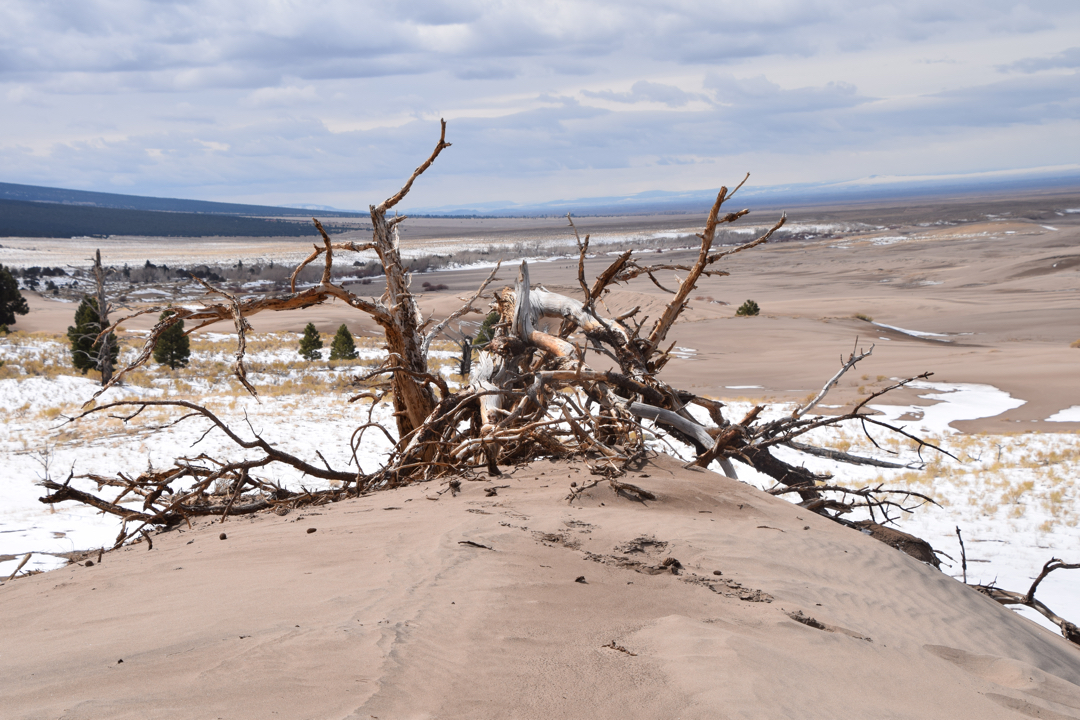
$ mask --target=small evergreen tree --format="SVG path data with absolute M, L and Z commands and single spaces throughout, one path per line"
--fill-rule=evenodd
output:
M 305 328 L 303 336 L 300 341 L 299 346 L 299 354 L 306 360 L 313 361 L 321 359 L 321 350 L 323 346 L 322 340 L 316 328 L 312 323 L 308 323 Z
M 190 356 L 190 341 L 184 330 L 184 321 L 180 320 L 168 328 L 161 334 L 153 352 L 155 362 L 166 365 L 173 370 L 187 366 Z M 173 311 L 164 311 L 159 318 L 159 322 L 169 317 Z
M 757 316 L 760 311 L 759 305 L 755 301 L 747 299 L 737 310 L 735 315 L 740 316 Z
M 338 329 L 333 339 L 331 346 L 329 360 L 352 360 L 358 358 L 358 353 L 355 347 L 353 336 L 344 323 Z
M 100 327 L 97 299 L 87 295 L 78 307 L 75 316 L 75 326 L 69 326 L 67 336 L 71 344 L 72 362 L 74 367 L 84 374 L 91 369 L 101 369 L 102 360 L 107 360 L 110 371 L 115 367 L 118 354 L 118 342 L 114 333 L 108 333 L 108 358 L 102 358 L 101 353 L 103 341 L 95 341 L 103 328 Z
M 480 347 L 487 344 L 493 338 L 494 332 L 493 326 L 499 322 L 501 316 L 495 311 L 491 311 L 485 318 L 481 325 L 472 347 Z
M 15 315 L 26 315 L 29 311 L 27 303 L 19 290 L 18 283 L 8 269 L 0 264 L 0 325 L 5 326 L 15 324 L 16 320 Z

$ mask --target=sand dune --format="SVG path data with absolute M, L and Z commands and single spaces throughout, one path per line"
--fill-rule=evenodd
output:
M 645 505 L 615 495 L 603 484 L 568 506 L 569 483 L 590 480 L 582 466 L 542 461 L 496 482 L 466 482 L 456 498 L 432 485 L 419 485 L 282 517 L 268 515 L 176 530 L 108 555 L 92 567 L 77 565 L 5 584 L 0 594 L 0 716 L 19 718 L 474 718 L 531 717 L 964 718 L 1013 717 L 1080 718 L 1080 650 L 944 575 L 877 541 L 735 482 L 658 459 L 629 478 L 659 496 Z M 706 279 L 672 337 L 680 351 L 664 370 L 667 381 L 705 395 L 794 401 L 816 391 L 857 343 L 876 351 L 829 396 L 841 405 L 896 378 L 934 370 L 936 382 L 990 384 L 1025 402 L 998 415 L 954 423 L 962 431 L 1080 430 L 1080 421 L 1045 423 L 1047 417 L 1080 403 L 1076 379 L 1080 270 L 1080 226 L 1065 218 L 926 224 L 926 210 L 892 209 L 881 216 L 908 223 L 827 239 L 780 243 L 724 261 L 730 276 Z M 358 334 L 378 328 L 341 303 L 303 311 L 251 317 L 256 331 L 299 331 L 309 320 L 328 333 L 345 321 Z M 632 309 L 655 318 L 665 295 L 646 279 L 615 290 L 604 301 L 611 315 Z M 423 296 L 424 311 L 444 315 L 488 273 L 466 268 L 437 274 L 451 290 Z M 18 329 L 64 332 L 75 307 L 30 295 L 32 314 L 18 320 Z M 573 294 L 576 262 L 535 262 L 533 281 Z M 761 304 L 761 317 L 734 318 L 735 307 L 749 297 Z M 438 231 L 423 242 L 454 242 L 477 228 Z M 925 404 L 914 389 L 894 395 L 891 402 Z M 677 264 L 691 255 L 672 251 L 654 257 Z M 670 218 L 653 218 L 650 232 L 678 225 Z M 601 255 L 587 262 L 588 276 L 610 261 Z M 540 239 L 563 231 L 551 223 L 534 231 Z M 509 235 L 526 231 L 508 220 L 496 230 Z M 853 210 L 832 220 L 875 219 Z M 506 267 L 498 284 L 512 284 L 516 269 Z M 677 558 L 679 575 L 662 562 Z M 504 484 L 492 498 L 482 490 Z
M 499 479 L 498 496 L 485 496 L 492 482 L 466 482 L 456 498 L 435 485 L 414 486 L 283 517 L 269 515 L 159 534 L 150 552 L 141 544 L 110 554 L 94 567 L 75 566 L 12 583 L 0 596 L 0 704 L 10 718 L 424 718 L 596 718 L 1080 717 L 1080 650 L 940 573 L 862 534 L 708 472 L 686 470 L 662 457 L 629 478 L 659 496 L 645 505 L 616 495 L 604 483 L 568 506 L 569 482 L 589 479 L 579 466 L 543 461 Z M 666 557 L 679 560 L 678 576 L 662 565 Z

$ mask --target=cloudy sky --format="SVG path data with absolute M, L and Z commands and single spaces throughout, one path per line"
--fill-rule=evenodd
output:
M 437 141 L 439 117 L 448 119 L 450 147 L 410 197 L 414 206 L 557 199 L 713 188 L 750 173 L 757 186 L 891 176 L 975 173 L 1080 164 L 1080 5 L 1076 0 L 719 0 L 521 1 L 473 0 L 4 0 L 0 5 L 0 181 L 148 195 L 263 203 L 310 203 L 362 209 L 393 192 Z

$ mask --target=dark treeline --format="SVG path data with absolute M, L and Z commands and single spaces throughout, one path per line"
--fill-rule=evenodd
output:
M 58 287 L 51 278 L 60 277 L 68 277 L 69 273 L 61 267 L 46 267 L 33 266 L 24 268 L 7 268 L 14 278 L 22 278 L 24 286 L 34 290 L 43 289 L 54 293 L 58 293 Z
M 0 237 L 58 237 L 65 238 L 86 236 L 133 235 L 169 237 L 243 236 L 248 237 L 292 237 L 319 236 L 310 220 L 304 221 L 270 220 L 225 215 L 133 210 L 5 200 L 0 199 Z M 329 225 L 324 225 L 328 233 L 343 232 L 351 228 Z
M 238 290 L 246 283 L 262 282 L 264 290 L 285 290 L 295 266 L 278 264 L 271 261 L 264 263 L 244 263 L 240 261 L 233 265 L 219 266 L 210 265 L 180 266 L 157 265 L 148 260 L 144 265 L 135 267 L 110 268 L 110 282 L 123 281 L 133 285 L 167 283 L 196 277 L 227 289 Z M 381 277 L 385 272 L 378 261 L 355 261 L 352 266 L 344 265 L 332 269 L 335 279 L 353 277 L 368 284 L 372 278 Z M 312 264 L 305 268 L 297 278 L 299 285 L 319 282 L 323 269 L 321 264 Z
M 76 190 L 9 183 L 0 183 L 0 199 L 55 203 L 119 209 L 217 214 L 264 217 L 292 217 L 301 218 L 310 217 L 312 211 L 302 209 L 169 198 L 160 198 Z M 366 217 L 367 213 L 355 213 L 318 210 L 319 217 Z

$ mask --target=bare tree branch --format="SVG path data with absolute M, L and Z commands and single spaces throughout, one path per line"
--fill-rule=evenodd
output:
M 471 312 L 480 312 L 473 307 L 473 303 L 477 300 L 492 281 L 501 266 L 501 261 L 499 261 L 488 276 L 473 295 L 469 298 L 463 306 L 439 323 L 425 336 L 422 347 L 422 352 L 426 357 L 431 343 L 444 329 L 449 323 Z
M 440 120 L 441 132 L 439 141 L 429 158 L 416 169 L 404 185 L 396 194 L 385 200 L 377 207 L 377 211 L 383 214 L 399 203 L 408 193 L 411 189 L 413 182 L 424 172 L 428 169 L 442 151 L 452 145 L 445 141 L 446 131 L 446 120 Z
M 809 403 L 802 407 L 795 410 L 791 415 L 792 419 L 798 419 L 807 413 L 823 400 L 829 391 L 840 379 L 846 372 L 855 366 L 858 362 L 871 355 L 875 346 L 873 344 L 870 349 L 864 353 L 857 354 L 855 349 L 853 349 L 847 361 L 843 363 L 841 369 L 829 380 L 818 394 Z

